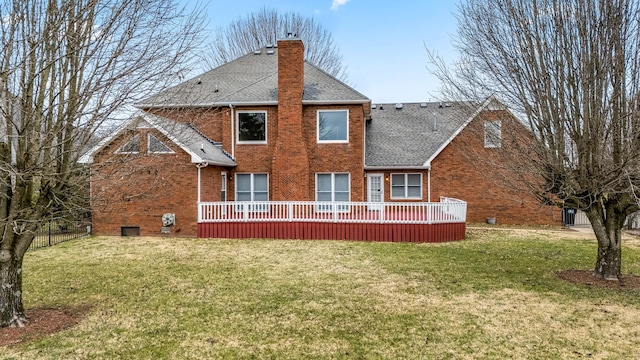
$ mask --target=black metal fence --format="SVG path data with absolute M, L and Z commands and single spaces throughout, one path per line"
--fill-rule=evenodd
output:
M 84 218 L 79 220 L 68 220 L 64 219 L 45 221 L 39 226 L 34 239 L 29 248 L 30 250 L 45 247 L 52 246 L 67 241 L 90 235 L 91 233 L 91 222 L 89 218 Z

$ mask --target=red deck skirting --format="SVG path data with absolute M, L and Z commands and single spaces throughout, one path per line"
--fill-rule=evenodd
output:
M 465 239 L 466 223 L 420 224 L 387 224 L 365 223 L 331 223 L 309 222 L 222 222 L 218 223 L 198 223 L 198 238 L 235 238 L 302 239 L 337 240 L 378 241 L 399 242 L 441 242 Z

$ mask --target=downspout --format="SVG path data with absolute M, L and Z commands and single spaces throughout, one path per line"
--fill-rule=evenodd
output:
M 196 165 L 198 170 L 198 175 L 197 200 L 198 205 L 201 201 L 201 167 L 198 165 Z
M 197 188 L 197 202 L 200 203 L 201 201 L 201 169 L 204 167 L 208 166 L 208 164 L 207 162 L 203 162 L 201 163 L 197 163 L 196 166 L 198 170 L 197 183 L 198 183 Z
M 428 171 L 428 202 L 431 202 L 431 169 L 429 166 Z
M 227 105 L 229 106 L 231 113 L 231 117 L 230 115 L 231 121 L 231 154 L 232 158 L 235 158 L 235 123 L 234 108 L 232 104 Z

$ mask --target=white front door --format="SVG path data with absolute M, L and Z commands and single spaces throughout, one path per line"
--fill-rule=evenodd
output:
M 367 174 L 367 182 L 368 194 L 367 199 L 369 203 L 369 210 L 380 210 L 380 204 L 384 199 L 384 191 L 383 174 Z

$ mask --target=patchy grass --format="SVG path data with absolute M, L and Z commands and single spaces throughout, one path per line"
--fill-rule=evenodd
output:
M 474 228 L 466 241 L 440 244 L 364 243 L 360 242 L 233 240 L 95 237 L 32 252 L 25 259 L 24 295 L 27 307 L 90 306 L 90 311 L 81 323 L 69 330 L 16 346 L 2 348 L 2 359 L 88 359 L 123 358 L 149 359 L 168 358 L 192 359 L 215 358 L 406 358 L 417 359 L 512 358 L 533 359 L 589 357 L 594 359 L 635 357 L 640 344 L 640 291 L 594 289 L 565 282 L 554 275 L 557 270 L 591 268 L 595 259 L 595 241 L 563 238 L 543 232 L 528 234 Z M 640 273 L 640 248 L 624 247 L 624 273 Z

